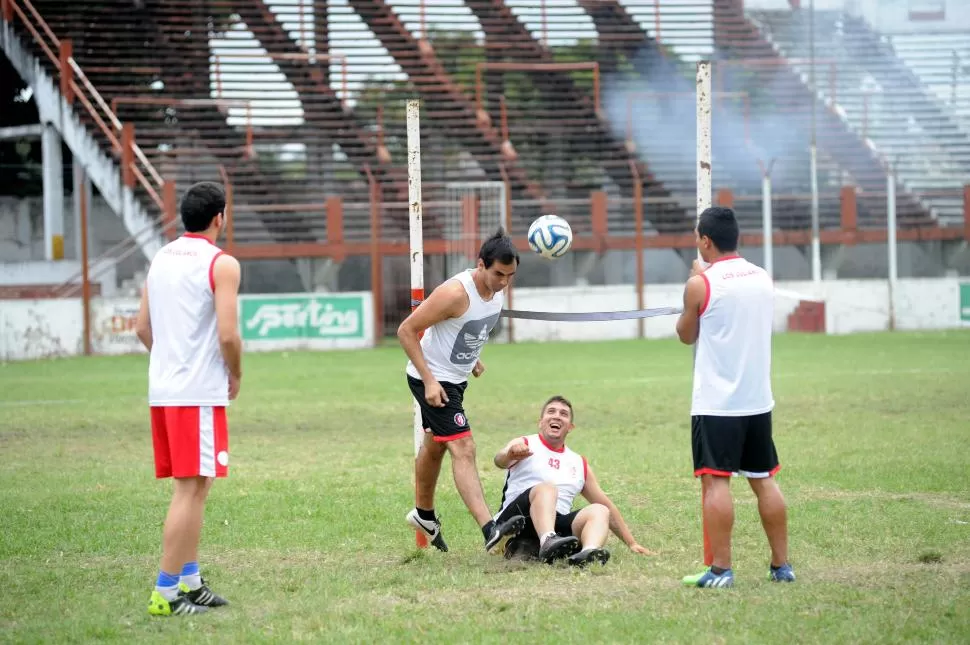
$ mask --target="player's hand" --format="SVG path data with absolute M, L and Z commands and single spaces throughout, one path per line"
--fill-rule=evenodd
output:
M 230 374 L 229 378 L 228 389 L 228 396 L 229 400 L 233 400 L 237 398 L 241 385 L 241 379 Z
M 650 556 L 657 555 L 657 553 L 646 548 L 636 543 L 629 546 L 630 550 L 637 554 L 646 555 Z
M 693 277 L 702 273 L 708 268 L 709 264 L 708 264 L 702 260 L 695 258 L 693 261 L 691 270 L 690 277 Z
M 508 452 L 508 457 L 512 460 L 516 461 L 524 459 L 531 456 L 533 453 L 526 443 L 522 442 L 518 442 L 509 447 Z
M 425 384 L 425 398 L 429 405 L 436 407 L 443 407 L 448 402 L 448 398 L 442 386 L 435 379 L 430 382 Z
M 472 370 L 472 375 L 477 378 L 483 374 L 485 370 L 484 364 L 479 360 L 478 360 Z

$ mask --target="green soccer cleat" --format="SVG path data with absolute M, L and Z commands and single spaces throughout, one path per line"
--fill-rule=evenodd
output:
M 707 574 L 710 570 L 709 566 L 699 573 L 692 575 L 686 576 L 682 578 L 682 584 L 693 587 L 697 585 L 701 578 Z
M 205 613 L 209 608 L 195 604 L 185 596 L 181 595 L 174 600 L 170 601 L 164 598 L 157 590 L 153 590 L 148 605 L 148 613 L 153 616 L 176 616 Z

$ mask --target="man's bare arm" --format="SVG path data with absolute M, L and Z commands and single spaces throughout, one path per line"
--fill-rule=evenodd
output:
M 136 320 L 135 329 L 136 336 L 150 353 L 153 343 L 153 337 L 150 318 L 147 283 L 147 281 L 142 290 L 139 309 Z
M 584 488 L 580 494 L 591 503 L 599 503 L 607 507 L 609 511 L 609 529 L 633 551 L 644 554 L 653 554 L 649 550 L 639 545 L 626 523 L 618 508 L 600 486 L 591 468 L 587 468 L 586 481 Z
M 690 345 L 696 342 L 699 329 L 699 318 L 704 301 L 707 296 L 707 284 L 704 277 L 700 275 L 694 275 L 687 282 L 685 286 L 683 311 L 677 321 L 676 328 L 679 339 L 682 343 Z
M 418 306 L 399 326 L 397 333 L 400 344 L 425 383 L 434 380 L 420 347 L 420 334 L 433 325 L 449 318 L 460 316 L 467 307 L 467 295 L 462 285 L 456 281 L 448 281 L 434 290 L 427 299 Z
M 237 380 L 241 378 L 242 343 L 238 326 L 238 305 L 237 300 L 241 276 L 239 261 L 231 256 L 223 254 L 216 259 L 213 269 L 214 297 L 218 336 L 222 355 L 230 374 Z
M 504 448 L 495 455 L 493 462 L 498 468 L 505 469 L 510 467 L 519 461 L 533 455 L 524 437 L 517 437 L 509 442 Z

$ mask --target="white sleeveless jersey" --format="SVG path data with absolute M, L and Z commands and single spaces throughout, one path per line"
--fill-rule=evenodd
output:
M 496 519 L 520 494 L 537 485 L 546 482 L 556 484 L 558 491 L 556 510 L 558 514 L 570 514 L 575 497 L 584 490 L 587 473 L 587 463 L 585 458 L 565 446 L 558 450 L 550 448 L 538 433 L 524 437 L 533 454 L 526 458 L 513 464 L 508 470 L 499 512 L 495 515 Z
M 707 296 L 701 310 L 693 379 L 692 415 L 729 416 L 748 416 L 769 412 L 774 406 L 770 376 L 773 315 L 773 283 L 765 270 L 737 256 L 718 259 L 701 274 L 706 283 Z
M 213 271 L 215 260 L 223 252 L 206 238 L 192 234 L 186 234 L 163 247 L 152 260 L 146 280 L 153 343 L 150 355 L 149 374 L 149 405 L 154 406 L 228 406 L 228 370 L 221 353 L 214 304 L 214 284 Z
M 504 292 L 496 292 L 488 302 L 482 299 L 473 280 L 473 270 L 468 269 L 450 278 L 460 282 L 465 289 L 470 305 L 460 317 L 443 320 L 427 329 L 422 337 L 420 345 L 426 362 L 436 381 L 459 383 L 466 381 L 478 359 L 491 331 L 498 321 L 504 302 Z M 409 359 L 406 369 L 407 374 L 419 380 L 420 374 Z

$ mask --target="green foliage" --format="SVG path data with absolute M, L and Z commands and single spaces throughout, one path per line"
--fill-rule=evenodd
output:
M 42 195 L 42 161 L 40 141 L 37 137 L 18 139 L 0 140 L 0 195 L 18 197 Z M 31 125 L 39 123 L 39 116 L 33 100 L 26 98 L 26 85 L 6 58 L 0 53 L 0 127 Z

